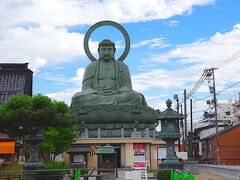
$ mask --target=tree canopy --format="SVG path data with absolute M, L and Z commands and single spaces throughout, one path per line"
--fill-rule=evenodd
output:
M 54 161 L 56 156 L 62 153 L 67 150 L 70 145 L 71 144 L 72 144 L 76 135 L 75 130 L 76 130 L 76 126 L 70 126 L 72 127 L 64 128 L 54 128 L 50 127 L 44 130 L 43 134 L 44 134 L 45 139 L 40 145 L 40 150 L 42 157 L 45 162 L 50 161 Z
M 68 112 L 68 106 L 64 102 L 60 102 L 53 100 L 46 96 L 38 95 L 32 97 L 25 95 L 21 94 L 12 97 L 11 99 L 0 107 L 0 131 L 6 133 L 11 137 L 20 137 L 24 135 L 33 135 L 37 133 L 39 129 L 43 129 L 49 127 L 59 128 L 62 127 L 70 127 L 76 124 L 76 118 Z

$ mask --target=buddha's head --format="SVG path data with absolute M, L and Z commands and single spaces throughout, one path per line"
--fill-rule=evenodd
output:
M 102 60 L 108 61 L 112 59 L 113 60 L 115 59 L 114 56 L 116 50 L 115 45 L 115 43 L 110 40 L 106 39 L 105 39 L 99 43 L 98 47 L 99 59 L 104 59 Z

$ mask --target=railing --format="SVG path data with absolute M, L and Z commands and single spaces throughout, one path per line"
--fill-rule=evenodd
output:
M 75 176 L 75 170 L 77 169 L 52 169 L 44 170 L 38 169 L 40 170 L 23 170 L 22 174 L 20 170 L 16 171 L 0 171 L 0 180 L 24 180 L 29 178 L 32 177 L 37 180 L 41 179 L 42 180 L 67 180 L 73 180 Z M 125 174 L 129 172 L 138 171 L 143 171 L 141 170 L 134 170 L 131 168 L 119 168 L 115 169 L 81 169 L 81 175 L 84 179 L 84 180 L 89 178 L 89 177 L 100 180 L 104 177 L 106 176 L 106 177 L 110 175 L 114 177 L 110 178 L 110 179 L 123 180 L 125 180 Z M 147 179 L 157 179 L 157 175 L 158 169 L 149 169 L 144 171 L 148 171 L 148 175 Z
M 216 165 L 200 164 L 199 163 L 198 168 L 199 172 L 207 172 L 213 174 L 220 175 L 218 176 L 223 176 L 231 180 L 240 180 L 240 166 L 230 166 Z

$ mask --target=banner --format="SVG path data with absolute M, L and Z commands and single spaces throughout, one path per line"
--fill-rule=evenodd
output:
M 133 161 L 136 162 L 140 162 L 138 161 L 142 162 L 145 161 L 145 145 L 143 144 L 133 144 Z
M 135 178 L 138 180 L 147 180 L 147 165 L 145 157 L 145 144 L 133 144 L 133 168 L 137 170 L 134 172 L 133 170 L 133 173 L 135 173 L 135 176 L 134 180 L 135 180 Z

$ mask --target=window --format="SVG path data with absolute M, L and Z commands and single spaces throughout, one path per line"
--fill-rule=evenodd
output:
M 208 151 L 211 152 L 213 151 L 213 146 L 212 142 L 209 142 L 208 145 Z
M 205 144 L 205 143 L 202 143 L 202 152 L 205 152 L 205 147 L 206 149 Z
M 72 158 L 72 163 L 85 163 L 85 156 L 82 154 L 76 154 L 78 155 L 73 155 Z

